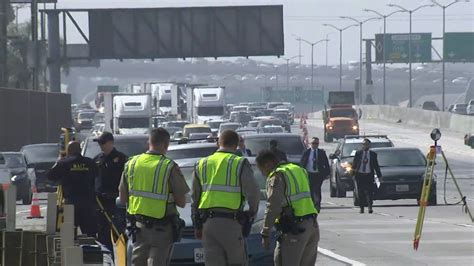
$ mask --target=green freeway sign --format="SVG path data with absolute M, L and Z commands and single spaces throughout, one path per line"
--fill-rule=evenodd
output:
M 451 33 L 445 33 L 444 38 L 443 53 L 443 57 L 446 62 L 474 62 L 474 32 L 455 32 Z
M 409 63 L 409 42 L 410 34 L 385 34 L 385 60 L 389 63 Z M 432 60 L 431 55 L 431 33 L 411 33 L 411 62 L 429 62 Z M 384 40 L 384 34 L 375 34 L 376 62 L 383 62 Z

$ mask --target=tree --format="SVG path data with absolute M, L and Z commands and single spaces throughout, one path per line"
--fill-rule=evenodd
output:
M 10 87 L 26 89 L 30 87 L 31 73 L 30 69 L 28 67 L 27 57 L 28 53 L 28 49 L 29 37 L 31 30 L 31 24 L 29 22 L 18 25 L 18 29 L 15 25 L 10 25 L 8 28 L 8 33 L 9 39 L 7 47 L 7 64 L 9 71 L 9 85 Z

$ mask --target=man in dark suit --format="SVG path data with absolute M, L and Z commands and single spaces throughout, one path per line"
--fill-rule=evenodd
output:
M 236 154 L 242 157 L 251 157 L 253 156 L 250 149 L 247 149 L 245 145 L 245 140 L 241 137 L 243 136 L 239 136 L 239 143 L 238 147 L 236 151 Z
M 304 152 L 300 162 L 300 165 L 307 170 L 310 183 L 311 192 L 314 203 L 319 212 L 321 205 L 321 189 L 323 181 L 329 176 L 330 172 L 330 168 L 327 156 L 324 150 L 319 148 L 319 138 L 313 136 L 311 143 L 311 147 Z
M 372 205 L 373 201 L 374 175 L 377 174 L 378 178 L 381 178 L 382 176 L 378 162 L 377 155 L 375 152 L 369 150 L 371 141 L 368 139 L 364 139 L 362 146 L 362 150 L 357 151 L 354 158 L 352 166 L 354 170 L 358 196 L 360 205 L 360 213 L 364 213 L 364 208 L 367 204 L 369 211 L 369 213 L 373 213 Z

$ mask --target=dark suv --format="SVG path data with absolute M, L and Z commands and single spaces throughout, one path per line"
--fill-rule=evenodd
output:
M 368 138 L 371 142 L 371 148 L 388 147 L 392 147 L 394 146 L 391 140 L 385 135 L 349 135 L 340 140 L 334 153 L 329 155 L 331 162 L 330 191 L 330 197 L 346 197 L 346 191 L 353 191 L 354 185 L 351 170 L 353 159 L 357 150 L 361 150 L 363 139 Z

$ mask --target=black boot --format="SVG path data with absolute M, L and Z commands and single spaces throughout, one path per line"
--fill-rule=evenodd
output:
M 368 208 L 369 215 L 370 214 L 374 213 L 373 212 L 373 211 L 371 204 Z
M 360 207 L 360 212 L 361 214 L 364 213 L 364 207 Z

